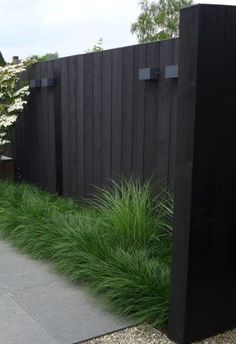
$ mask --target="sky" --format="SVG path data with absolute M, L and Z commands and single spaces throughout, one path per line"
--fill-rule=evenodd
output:
M 130 29 L 131 23 L 135 21 L 140 12 L 138 0 L 0 0 L 0 50 L 7 61 L 10 61 L 13 55 L 23 58 L 36 54 L 41 55 L 51 52 L 58 52 L 60 57 L 83 53 L 88 49 L 92 48 L 97 41 L 101 38 L 103 39 L 103 48 L 106 49 L 136 44 L 137 42 L 136 36 L 131 34 Z M 195 0 L 195 2 L 217 4 L 232 4 L 236 5 L 236 0 L 216 0 L 212 1 L 208 0 L 199 1 Z

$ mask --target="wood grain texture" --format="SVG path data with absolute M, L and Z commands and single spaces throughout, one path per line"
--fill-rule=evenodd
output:
M 85 140 L 84 136 L 85 136 L 84 128 L 85 120 L 84 115 L 85 117 L 84 100 L 84 57 L 85 56 L 81 55 L 77 57 L 77 69 L 76 80 L 77 84 L 76 93 L 76 101 L 77 123 L 77 143 L 76 147 L 77 161 L 77 173 L 76 177 L 77 181 L 76 183 L 77 189 L 77 197 L 81 199 L 85 197 L 85 157 L 84 159 L 85 151 Z
M 144 127 L 145 105 L 146 99 L 145 94 L 146 86 L 146 82 L 138 80 L 139 68 L 143 68 L 146 67 L 146 59 L 147 45 L 140 45 L 133 48 L 135 49 L 134 66 L 135 64 L 134 73 L 134 96 L 133 119 L 133 155 L 132 153 L 133 173 L 136 175 L 140 176 L 142 180 L 143 172 L 144 147 Z
M 132 141 L 133 133 L 133 121 L 134 93 L 134 79 L 135 75 L 134 64 L 134 47 L 132 46 L 123 49 L 123 59 L 122 82 L 122 143 L 121 141 L 122 149 L 121 155 L 122 159 L 122 174 L 124 177 L 128 177 L 131 175 L 133 167 L 132 161 L 133 147 L 133 139 Z
M 177 129 L 177 144 L 175 192 L 175 213 L 173 243 L 171 309 L 169 319 L 169 333 L 172 339 L 181 344 L 189 343 L 231 329 L 236 325 L 235 315 L 236 295 L 235 297 L 236 280 L 234 270 L 236 259 L 235 249 L 236 203 L 234 194 L 236 186 L 235 180 L 236 166 L 234 157 L 235 151 L 235 143 L 236 121 L 235 116 L 236 100 L 234 96 L 236 71 L 235 63 L 236 53 L 235 43 L 236 35 L 235 7 L 203 5 L 199 5 L 182 11 L 180 31 L 179 68 L 180 66 Z
M 111 180 L 124 176 L 128 177 L 135 174 L 143 180 L 152 176 L 163 176 L 167 179 L 173 179 L 174 161 L 174 145 L 175 125 L 171 122 L 173 117 L 176 122 L 176 114 L 175 110 L 177 94 L 177 87 L 172 87 L 174 81 L 164 80 L 163 75 L 160 80 L 150 81 L 138 81 L 139 68 L 148 67 L 159 68 L 161 62 L 162 74 L 166 62 L 177 61 L 176 46 L 176 40 L 171 40 L 164 42 L 157 42 L 104 51 L 99 53 L 93 53 L 62 58 L 37 64 L 29 70 L 27 79 L 55 78 L 55 86 L 32 89 L 29 103 L 16 128 L 17 143 L 16 160 L 22 171 L 22 179 L 34 183 L 49 191 L 58 192 L 62 195 L 80 199 L 89 196 L 94 190 L 94 185 L 98 186 L 109 185 Z

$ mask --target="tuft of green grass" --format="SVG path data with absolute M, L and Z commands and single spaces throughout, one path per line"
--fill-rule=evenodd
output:
M 16 184 L 0 181 L 0 235 L 12 242 L 14 246 L 29 254 L 34 258 L 46 259 L 52 262 L 55 270 L 65 275 L 71 281 L 75 283 L 84 283 L 95 295 L 99 295 L 116 313 L 132 318 L 138 323 L 147 323 L 153 326 L 164 327 L 167 321 L 169 304 L 170 268 L 171 257 L 170 253 L 172 228 L 173 200 L 171 193 L 149 182 L 142 183 L 137 179 L 122 180 L 118 183 L 113 182 L 110 188 L 99 189 L 96 195 L 85 205 L 47 193 L 35 187 L 24 184 Z

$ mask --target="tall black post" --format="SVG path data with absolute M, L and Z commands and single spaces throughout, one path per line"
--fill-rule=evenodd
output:
M 175 212 L 173 242 L 173 254 L 171 292 L 171 306 L 169 318 L 169 337 L 180 344 L 187 344 L 232 328 L 236 325 L 236 6 L 197 5 L 181 10 L 180 31 L 178 98 L 176 181 L 175 192 Z

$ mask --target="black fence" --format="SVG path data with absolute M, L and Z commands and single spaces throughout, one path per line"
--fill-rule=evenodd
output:
M 175 214 L 172 277 L 172 291 L 171 310 L 169 318 L 169 334 L 177 343 L 188 344 L 194 341 L 236 327 L 236 184 L 236 40 L 236 7 L 226 6 L 200 5 L 184 9 L 181 14 L 180 35 L 178 97 L 177 144 L 175 190 Z
M 134 172 L 144 179 L 152 175 L 169 183 L 175 180 L 175 208 L 171 294 L 171 306 L 169 320 L 169 336 L 179 344 L 186 344 L 234 327 L 236 323 L 236 275 L 235 271 L 236 261 L 236 98 L 236 6 L 197 5 L 185 9 L 181 12 L 180 41 L 176 39 L 106 51 L 100 53 L 75 56 L 35 65 L 26 76 L 36 86 L 39 79 L 42 86 L 33 88 L 29 104 L 17 125 L 15 152 L 17 166 L 23 180 L 37 184 L 50 191 L 59 191 L 64 195 L 79 198 L 88 196 L 92 190 L 92 185 L 104 186 L 108 179 L 122 175 L 128 176 Z M 144 67 L 160 69 L 159 79 L 139 81 L 139 70 Z M 46 87 L 53 81 L 47 79 L 54 79 L 54 86 Z M 177 63 L 180 72 L 177 80 Z
M 79 55 L 36 64 L 28 73 L 26 77 L 35 87 L 31 89 L 31 95 L 28 106 L 18 123 L 16 134 L 16 163 L 22 179 L 39 185 L 48 191 L 60 191 L 63 195 L 75 198 L 87 197 L 93 191 L 93 185 L 101 186 L 118 176 L 138 175 L 143 179 L 154 176 L 169 183 L 174 180 L 175 160 L 175 132 L 177 96 L 177 79 L 165 78 L 165 66 L 178 63 L 178 38 L 161 42 L 133 46 L 105 51 L 99 53 Z M 160 72 L 157 80 L 139 80 L 139 69 L 144 67 L 157 68 Z M 38 82 L 46 78 L 49 85 L 54 82 L 54 86 L 42 86 L 47 81 Z

